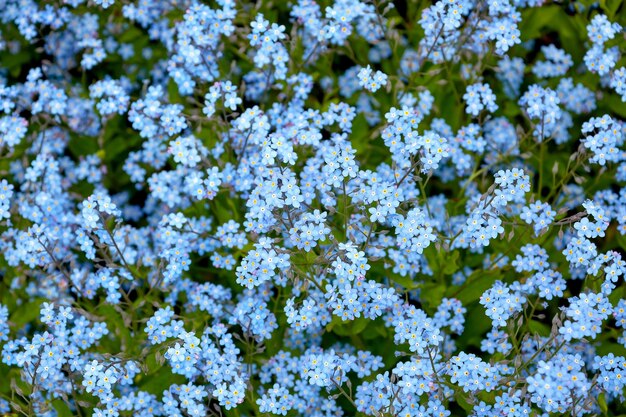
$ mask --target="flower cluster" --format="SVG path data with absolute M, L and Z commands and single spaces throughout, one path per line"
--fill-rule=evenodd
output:
M 544 88 L 534 83 L 522 96 L 519 101 L 526 111 L 528 115 L 535 124 L 534 135 L 540 139 L 544 139 L 554 134 L 558 126 L 558 123 L 562 116 L 562 112 L 559 106 L 560 100 L 556 92 L 548 88 Z
M 581 130 L 582 133 L 587 135 L 582 142 L 586 148 L 593 152 L 593 157 L 589 160 L 604 166 L 608 161 L 613 162 L 619 162 L 622 158 L 619 148 L 624 142 L 624 128 L 621 122 L 613 120 L 610 116 L 605 115 L 602 117 L 595 117 L 584 123 Z
M 130 417 L 264 415 L 327 417 L 362 417 L 626 415 L 626 282 L 626 130 L 625 7 L 620 0 L 551 2 L 528 0 L 405 2 L 354 0 L 253 2 L 181 0 L 68 0 L 62 1 L 0 0 L 0 415 Z
M 466 111 L 469 115 L 477 116 L 481 111 L 485 109 L 491 113 L 495 112 L 498 108 L 496 102 L 496 98 L 488 84 L 475 84 L 468 86 L 466 92 L 463 97 L 467 104 Z
M 359 83 L 362 87 L 371 92 L 376 92 L 380 88 L 387 84 L 387 75 L 380 71 L 376 71 L 373 75 L 371 69 L 369 65 L 367 67 L 360 70 L 358 74 Z

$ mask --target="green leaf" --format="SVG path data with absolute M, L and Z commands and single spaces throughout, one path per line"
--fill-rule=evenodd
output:
M 620 97 L 614 94 L 606 94 L 603 98 L 603 100 L 610 109 L 617 114 L 622 117 L 626 117 L 626 107 L 622 101 Z
M 415 289 L 419 287 L 419 284 L 411 279 L 408 275 L 406 276 L 402 276 L 398 274 L 390 274 L 389 277 L 391 280 L 397 283 L 407 290 L 411 290 Z
M 15 53 L 8 54 L 4 54 L 0 55 L 0 59 L 3 63 L 3 67 L 9 70 L 11 75 L 14 77 L 18 77 L 23 69 L 27 67 L 27 65 L 33 58 L 29 49 L 23 49 Z
M 145 34 L 142 31 L 135 27 L 130 27 L 119 37 L 119 41 L 122 43 L 136 42 L 137 38 L 141 37 Z
M 107 141 L 104 147 L 104 152 L 103 159 L 107 162 L 114 161 L 122 153 L 130 148 L 134 141 L 132 141 L 128 138 L 119 136 Z
M 484 333 L 490 329 L 492 324 L 490 319 L 485 316 L 485 311 L 482 305 L 474 304 L 473 307 L 469 307 L 466 317 L 465 330 L 458 340 L 458 348 L 461 350 L 465 349 L 469 346 L 473 346 L 480 347 Z
M 456 251 L 449 252 L 443 249 L 438 249 L 431 245 L 423 253 L 426 258 L 429 265 L 434 272 L 435 276 L 450 275 L 458 271 L 460 267 L 458 263 L 460 255 L 459 251 L 455 250 Z
M 443 273 L 447 275 L 451 275 L 460 269 L 459 268 L 458 261 L 460 256 L 459 251 L 456 250 L 448 254 L 447 252 L 441 251 L 439 253 L 442 260 L 444 266 L 443 269 Z
M 528 323 L 529 328 L 532 332 L 541 336 L 546 337 L 550 335 L 551 330 L 550 326 L 535 320 L 530 320 Z
M 106 322 L 113 324 L 111 329 L 118 337 L 115 339 L 120 345 L 115 347 L 119 350 L 130 351 L 134 348 L 140 348 L 140 346 L 135 344 L 131 335 L 129 327 L 125 324 L 123 319 L 113 306 L 109 305 L 103 305 L 98 310 L 98 314 L 100 314 L 106 318 Z
M 617 356 L 626 356 L 626 349 L 623 345 L 615 343 L 603 343 L 597 347 L 596 353 L 601 356 L 611 353 Z
M 14 310 L 10 317 L 10 322 L 15 324 L 16 329 L 20 329 L 26 324 L 35 321 L 39 317 L 40 313 L 40 306 L 44 299 L 38 298 L 34 300 L 20 306 Z
M 374 339 L 380 337 L 384 338 L 388 337 L 388 333 L 387 329 L 383 323 L 375 322 L 371 322 L 366 328 L 366 332 L 365 330 L 362 334 L 362 338 L 365 340 L 369 340 Z
M 162 366 L 156 359 L 155 355 L 152 355 L 147 358 L 146 363 L 150 371 L 148 375 L 139 374 L 137 377 L 137 384 L 142 390 L 159 395 L 173 384 L 182 384 L 187 380 L 181 375 L 173 374 L 168 366 Z
M 169 98 L 169 101 L 173 103 L 176 102 L 180 102 L 181 98 L 179 92 L 178 86 L 174 80 L 170 79 L 168 83 L 167 90 Z
M 343 321 L 340 317 L 334 316 L 332 321 L 326 327 L 327 331 L 331 331 L 340 336 L 352 336 L 357 335 L 362 332 L 367 326 L 370 320 L 362 317 L 354 320 L 348 321 Z
M 491 287 L 496 281 L 502 278 L 501 270 L 483 271 L 477 271 L 470 275 L 466 281 L 459 290 L 453 287 L 448 289 L 447 297 L 453 297 L 458 299 L 464 304 L 468 304 L 477 301 L 485 291 Z
M 537 38 L 542 34 L 542 29 L 550 24 L 550 22 L 555 20 L 561 10 L 561 7 L 556 5 L 546 6 L 547 7 L 526 9 L 522 11 L 522 21 L 519 27 L 522 41 L 525 41 Z
M 420 299 L 425 306 L 427 310 L 435 310 L 440 305 L 443 298 L 446 292 L 446 285 L 443 283 L 427 283 L 421 286 Z
M 97 141 L 97 139 L 92 137 L 81 136 L 79 137 L 72 137 L 69 142 L 68 146 L 73 155 L 77 157 L 82 156 L 90 155 L 95 153 L 99 151 L 99 147 Z
M 606 415 L 608 411 L 608 408 L 606 400 L 605 395 L 606 394 L 602 393 L 598 395 L 597 400 L 599 406 L 602 412 Z
M 617 12 L 624 2 L 620 0 L 600 0 L 600 6 L 604 11 L 610 21 L 614 21 Z
M 454 396 L 454 398 L 456 402 L 461 408 L 468 413 L 470 413 L 473 409 L 473 405 L 466 400 L 465 396 L 461 392 L 457 392 Z
M 66 402 L 60 399 L 59 399 L 52 401 L 53 408 L 57 411 L 57 416 L 60 417 L 73 417 L 74 415 L 70 408 Z

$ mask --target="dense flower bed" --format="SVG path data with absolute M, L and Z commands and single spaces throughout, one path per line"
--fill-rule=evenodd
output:
M 0 0 L 0 414 L 36 416 L 475 416 L 619 415 L 626 412 L 626 297 L 624 249 L 626 245 L 626 58 L 626 5 L 621 1 L 465 0 L 415 1 L 353 0 L 234 1 L 162 0 Z

